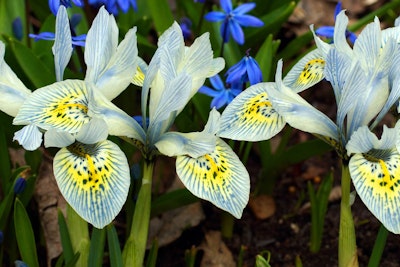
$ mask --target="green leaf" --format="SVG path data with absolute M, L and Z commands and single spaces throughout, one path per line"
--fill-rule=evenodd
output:
M 5 194 L 5 189 L 8 188 L 8 180 L 11 174 L 11 164 L 9 155 L 8 148 L 4 127 L 1 123 L 0 125 L 0 176 L 0 182 L 2 193 Z
M 93 228 L 92 233 L 92 239 L 91 237 L 89 256 L 88 266 L 92 266 L 94 267 L 98 266 L 101 267 L 103 262 L 104 249 L 105 245 L 106 233 L 106 229 L 103 229 Z
M 167 0 L 148 0 L 147 3 L 149 9 L 153 19 L 155 26 L 159 36 L 162 33 L 173 24 L 174 20 L 173 13 L 172 15 L 171 9 Z
M 50 84 L 55 82 L 54 70 L 50 71 L 48 67 L 32 52 L 32 50 L 18 42 L 15 42 L 13 39 L 9 38 L 7 40 L 13 54 L 18 63 L 26 75 L 30 80 L 35 87 L 39 88 Z
M 155 199 L 152 203 L 151 210 L 151 216 L 156 216 L 166 211 L 194 203 L 198 201 L 198 198 L 196 197 L 185 188 L 183 189 L 178 189 L 164 194 Z
M 28 215 L 22 203 L 16 198 L 14 206 L 14 222 L 17 242 L 20 253 L 22 259 L 28 266 L 33 267 L 39 267 L 39 265 L 36 250 L 36 244 L 34 235 L 31 223 Z
M 61 243 L 63 250 L 63 255 L 65 259 L 65 263 L 68 264 L 71 262 L 74 256 L 74 253 L 68 229 L 63 213 L 59 209 L 58 211 L 58 219 L 60 235 L 61 239 Z
M 108 245 L 110 257 L 110 266 L 113 267 L 123 267 L 122 254 L 118 237 L 116 230 L 114 225 L 111 224 L 107 226 L 107 235 Z

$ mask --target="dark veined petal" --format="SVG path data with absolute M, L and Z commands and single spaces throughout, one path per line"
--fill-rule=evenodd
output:
M 398 234 L 400 233 L 400 154 L 394 149 L 379 157 L 375 157 L 372 155 L 358 153 L 352 156 L 349 163 L 349 170 L 357 193 L 368 208 L 374 215 L 391 232 Z
M 311 87 L 320 81 L 325 77 L 324 71 L 325 67 L 325 62 L 324 57 L 322 53 L 318 48 L 310 52 L 296 63 L 285 77 L 282 82 L 293 91 L 296 92 L 300 92 Z
M 187 188 L 191 192 L 198 197 L 209 201 L 218 207 L 230 213 L 237 218 L 240 218 L 249 198 L 250 188 L 250 182 L 248 173 L 238 157 L 225 142 L 218 138 L 214 152 L 197 158 L 193 158 L 186 156 L 178 156 L 176 162 L 176 167 L 177 173 L 181 180 Z
M 78 132 L 83 124 L 87 123 L 89 120 L 89 116 L 87 115 L 88 107 L 88 97 L 86 85 L 83 81 L 77 80 L 67 80 L 65 81 L 57 82 L 51 85 L 35 90 L 31 95 L 24 103 L 21 107 L 13 123 L 17 125 L 24 124 L 34 124 L 39 127 L 46 130 L 53 128 L 73 133 Z
M 275 86 L 274 83 L 260 83 L 250 87 L 237 96 L 226 108 L 221 115 L 221 123 L 220 130 L 218 134 L 221 137 L 237 140 L 256 141 L 266 140 L 269 139 L 281 131 L 285 124 L 285 122 L 272 106 L 267 94 L 265 88 L 269 86 Z
M 126 200 L 130 184 L 130 178 L 128 162 L 124 154 L 119 147 L 110 141 L 106 140 L 93 145 L 85 145 L 80 143 L 76 143 L 66 148 L 62 148 L 55 156 L 53 165 L 56 180 L 61 192 L 66 200 L 77 213 L 84 219 L 98 228 L 103 228 L 113 220 L 120 211 Z

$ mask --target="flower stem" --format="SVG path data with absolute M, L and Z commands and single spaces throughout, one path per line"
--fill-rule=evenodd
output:
M 127 241 L 123 251 L 123 256 L 124 266 L 131 266 L 138 267 L 143 266 L 144 258 L 146 249 L 146 245 L 148 236 L 148 230 L 150 217 L 151 199 L 151 192 L 154 163 L 153 161 L 145 161 L 143 172 L 142 184 L 139 192 L 135 208 L 130 234 Z
M 350 200 L 350 191 L 351 179 L 349 169 L 347 163 L 342 163 L 342 178 L 341 180 L 342 194 L 340 210 L 340 217 L 339 240 L 339 249 L 338 253 L 339 259 L 339 267 L 351 267 L 358 266 L 358 262 L 355 231 L 354 223 L 351 211 Z

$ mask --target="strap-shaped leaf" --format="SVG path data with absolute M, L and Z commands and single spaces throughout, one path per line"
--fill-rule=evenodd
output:
M 353 155 L 350 160 L 349 167 L 350 173 L 355 187 L 358 194 L 364 203 L 368 208 L 382 223 L 388 230 L 396 234 L 400 233 L 400 160 L 400 154 L 394 149 L 385 153 L 381 153 L 380 157 L 375 157 L 365 154 L 360 153 Z
M 87 145 L 79 143 L 75 143 L 67 148 L 62 148 L 56 155 L 54 159 L 54 171 L 57 183 L 61 192 L 67 201 L 81 217 L 98 228 L 103 228 L 113 220 L 120 211 L 126 200 L 130 184 L 129 166 L 126 157 L 119 147 L 110 141 L 106 140 L 93 145 Z
M 62 130 L 70 133 L 74 133 L 79 131 L 82 125 L 89 121 L 88 110 L 88 97 L 86 85 L 83 81 L 77 80 L 67 80 L 65 81 L 57 82 L 53 84 L 36 90 L 23 104 L 13 123 L 17 125 L 22 124 L 33 124 L 45 130 L 54 129 Z
M 272 83 L 259 83 L 248 88 L 235 98 L 225 109 L 221 116 L 221 123 L 220 130 L 218 134 L 221 137 L 237 140 L 256 141 L 265 140 L 269 139 L 281 131 L 285 124 L 285 122 L 282 117 L 278 114 L 272 106 L 264 87 L 273 86 L 275 85 Z
M 176 170 L 178 175 L 188 190 L 198 197 L 209 201 L 218 207 L 232 214 L 237 218 L 240 218 L 249 198 L 250 186 L 249 174 L 237 156 L 231 149 L 222 139 L 218 138 L 214 152 L 197 158 L 193 158 L 186 156 L 178 156 L 176 162 Z

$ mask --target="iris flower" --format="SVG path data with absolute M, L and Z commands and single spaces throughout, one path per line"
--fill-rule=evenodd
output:
M 160 154 L 176 158 L 176 169 L 178 176 L 186 187 L 195 195 L 211 202 L 218 207 L 229 212 L 239 218 L 248 201 L 249 193 L 249 177 L 245 168 L 231 148 L 222 139 L 215 137 L 219 124 L 219 113 L 215 110 L 211 111 L 209 121 L 202 132 L 181 133 L 169 131 L 175 119 L 189 101 L 204 83 L 205 79 L 214 76 L 225 67 L 223 58 L 214 59 L 208 32 L 196 39 L 190 47 L 185 47 L 182 30 L 176 22 L 160 36 L 157 50 L 145 72 L 141 98 L 143 128 L 138 129 L 137 136 L 145 136 L 145 140 L 133 138 L 132 142 L 140 148 L 144 156 L 149 162 L 153 161 L 154 157 Z M 106 115 L 110 110 L 103 104 L 97 107 L 96 113 Z M 104 115 L 107 125 L 110 120 Z M 120 121 L 121 126 L 126 121 Z
M 224 84 L 219 75 L 215 75 L 209 79 L 213 88 L 206 86 L 202 86 L 199 90 L 199 92 L 207 95 L 214 98 L 212 99 L 210 107 L 213 108 L 219 109 L 224 106 L 229 104 L 236 96 L 242 92 L 242 88 L 243 84 L 242 83 L 230 84 L 230 88 L 226 88 Z
M 245 40 L 244 39 L 244 34 L 241 26 L 246 27 L 260 27 L 264 25 L 263 21 L 251 15 L 245 14 L 255 8 L 255 3 L 244 3 L 233 9 L 231 0 L 220 0 L 220 5 L 224 12 L 216 11 L 212 11 L 205 15 L 205 19 L 209 21 L 214 22 L 222 21 L 220 32 L 224 43 L 228 42 L 231 34 L 233 38 L 238 44 L 243 44 Z
M 335 46 L 329 46 L 325 58 L 324 77 L 331 83 L 337 104 L 337 116 L 335 122 L 312 106 L 297 93 L 297 88 L 291 88 L 282 78 L 282 61 L 278 65 L 275 82 L 254 85 L 235 98 L 222 114 L 220 136 L 246 140 L 265 140 L 278 133 L 286 122 L 293 127 L 315 135 L 333 146 L 341 158 L 349 162 L 349 172 L 357 193 L 368 208 L 390 232 L 400 233 L 400 193 L 397 189 L 400 184 L 398 178 L 400 174 L 399 163 L 400 159 L 398 135 L 400 127 L 391 128 L 384 126 L 381 138 L 376 137 L 373 130 L 392 106 L 396 105 L 400 96 L 400 77 L 398 73 L 400 58 L 400 51 L 397 44 L 400 37 L 400 28 L 396 27 L 384 30 L 380 30 L 380 24 L 377 18 L 363 30 L 351 49 L 346 39 L 347 18 L 343 11 L 338 14 L 335 27 L 334 40 Z M 252 119 L 250 124 L 244 118 Z M 254 105 L 258 108 L 251 109 Z
M 129 167 L 126 157 L 119 147 L 106 139 L 109 134 L 114 135 L 117 128 L 108 128 L 103 118 L 92 112 L 96 95 L 109 101 L 116 97 L 129 85 L 137 67 L 136 28 L 130 29 L 122 42 L 118 46 L 118 30 L 115 19 L 102 7 L 88 32 L 84 58 L 88 69 L 84 80 L 62 80 L 64 70 L 70 59 L 72 51 L 72 43 L 67 14 L 63 5 L 59 9 L 56 19 L 56 30 L 53 50 L 57 82 L 31 92 L 22 83 L 4 61 L 4 43 L 0 45 L 1 62 L 0 66 L 2 73 L 0 85 L 1 100 L 0 109 L 4 112 L 15 117 L 13 123 L 17 125 L 25 125 L 20 131 L 16 132 L 14 137 L 26 150 L 34 150 L 42 144 L 44 132 L 44 145 L 62 148 L 55 154 L 53 166 L 56 181 L 65 199 L 80 216 L 98 228 L 102 228 L 111 222 L 119 212 L 126 200 L 130 183 Z M 133 122 L 129 129 L 118 129 L 125 136 L 141 140 L 145 137 L 136 136 L 135 128 L 141 128 L 139 124 Z M 114 109 L 107 115 L 109 121 L 116 117 L 122 118 L 127 115 L 109 102 L 109 106 Z
M 334 33 L 334 27 L 332 26 L 321 26 L 314 32 L 319 36 L 325 37 L 329 39 L 333 39 Z M 353 45 L 354 43 L 357 38 L 357 37 L 353 32 L 346 30 L 346 36 Z M 334 15 L 335 21 L 338 14 L 339 14 L 342 9 L 342 3 L 339 1 L 335 9 Z
M 245 83 L 249 81 L 252 86 L 257 83 L 262 82 L 262 73 L 260 68 L 256 60 L 250 56 L 247 51 L 247 55 L 244 57 L 236 64 L 229 69 L 226 74 L 227 76 L 226 82 L 231 84 L 237 82 Z

